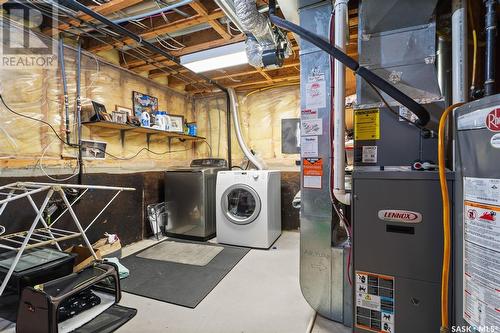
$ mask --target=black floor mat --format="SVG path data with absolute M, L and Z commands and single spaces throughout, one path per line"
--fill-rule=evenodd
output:
M 122 264 L 130 270 L 130 276 L 121 281 L 122 290 L 134 294 L 154 299 L 161 301 L 191 308 L 195 308 L 217 285 L 246 254 L 250 249 L 207 243 L 197 243 L 212 246 L 221 246 L 225 248 L 209 263 L 205 266 L 198 266 L 141 258 L 137 256 L 142 251 L 121 260 Z
M 110 333 L 115 331 L 130 320 L 137 314 L 137 310 L 132 308 L 125 307 L 115 304 L 88 323 L 72 332 L 81 333 Z

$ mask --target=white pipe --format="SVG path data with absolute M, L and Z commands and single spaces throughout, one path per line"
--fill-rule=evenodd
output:
M 467 13 L 466 0 L 453 0 L 452 3 L 452 104 L 467 101 L 467 90 L 468 85 L 467 74 L 467 65 L 468 61 L 467 56 Z
M 250 150 L 246 145 L 243 138 L 239 122 L 238 107 L 238 102 L 236 94 L 234 88 L 228 88 L 228 92 L 230 97 L 231 107 L 232 116 L 236 135 L 238 142 L 244 154 L 251 163 L 259 170 L 265 169 L 264 164 L 252 154 Z
M 466 0 L 452 0 L 452 100 L 451 104 L 462 102 L 466 102 L 468 98 L 467 92 L 468 88 L 468 72 L 467 31 L 467 4 Z M 453 139 L 452 149 L 453 149 L 452 153 L 455 157 L 455 144 Z M 456 170 L 455 159 L 453 156 L 453 170 Z
M 345 188 L 345 94 L 345 80 L 346 70 L 344 65 L 339 61 L 335 59 L 334 66 L 334 156 L 334 188 L 333 193 L 336 199 L 346 205 L 350 205 L 351 199 L 350 193 L 346 193 Z M 334 5 L 335 11 L 335 46 L 339 49 L 345 52 L 346 48 L 346 40 L 348 7 L 347 6 L 348 0 L 336 0 Z

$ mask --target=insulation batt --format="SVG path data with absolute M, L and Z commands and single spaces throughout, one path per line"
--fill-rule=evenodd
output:
M 113 66 L 91 55 L 82 54 L 81 88 L 82 106 L 89 106 L 93 100 L 104 104 L 110 114 L 117 104 L 132 109 L 132 92 L 137 91 L 158 97 L 160 109 L 173 114 L 186 116 L 187 121 L 197 121 L 192 111 L 192 99 L 154 82 Z M 3 168 L 28 168 L 36 173 L 41 155 L 45 151 L 42 163 L 50 175 L 52 168 L 64 168 L 65 172 L 73 172 L 68 166 L 75 167 L 75 161 L 61 158 L 75 156 L 75 150 L 61 144 L 47 126 L 37 122 L 17 116 L 9 112 L 4 106 L 0 104 L 0 162 Z M 7 68 L 0 65 L 0 91 L 5 101 L 13 110 L 31 117 L 47 121 L 64 137 L 64 103 L 62 80 L 59 66 L 48 68 Z M 190 142 L 182 143 L 178 140 L 172 139 L 170 150 L 188 150 L 159 156 L 143 151 L 138 158 L 128 161 L 119 161 L 109 157 L 102 161 L 85 161 L 86 173 L 97 169 L 114 170 L 118 172 L 163 169 L 172 165 L 186 165 L 194 156 L 194 152 L 202 143 L 193 146 Z M 83 139 L 87 139 L 107 142 L 107 152 L 120 157 L 129 157 L 147 145 L 146 135 L 139 133 L 126 133 L 125 145 L 121 143 L 119 131 L 106 129 L 83 127 Z M 76 89 L 76 72 L 75 51 L 67 46 L 65 52 L 65 62 L 69 96 L 70 124 L 72 124 L 72 142 L 76 142 L 75 111 Z M 152 135 L 149 149 L 158 152 L 164 152 L 169 150 L 168 139 Z M 3 43 L 10 42 L 4 39 Z
M 269 169 L 275 168 L 282 169 L 295 168 L 295 161 L 301 158 L 298 154 L 281 154 L 281 119 L 300 118 L 300 94 L 298 86 L 288 86 L 257 92 L 245 97 L 248 93 L 238 93 L 240 120 L 243 137 L 248 146 L 255 151 L 260 158 L 264 160 Z M 196 100 L 195 106 L 199 121 L 198 130 L 200 135 L 207 137 L 212 146 L 215 156 L 218 150 L 218 137 L 221 136 L 221 144 L 219 157 L 225 158 L 226 154 L 225 104 L 225 98 L 219 97 L 219 105 L 217 105 L 217 99 L 214 97 Z M 232 149 L 233 161 L 235 165 L 242 163 L 244 158 L 233 130 L 232 137 Z M 222 133 L 218 130 L 216 126 L 212 127 L 212 139 L 210 139 L 208 121 L 208 115 L 210 115 L 212 126 L 218 122 L 218 109 L 222 109 Z

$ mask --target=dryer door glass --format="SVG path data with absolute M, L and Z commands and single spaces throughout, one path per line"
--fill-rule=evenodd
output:
M 248 186 L 242 184 L 238 184 L 232 186 L 226 190 L 223 196 L 222 208 L 228 220 L 236 224 L 248 224 L 254 221 L 259 215 L 261 207 L 260 199 L 255 190 Z

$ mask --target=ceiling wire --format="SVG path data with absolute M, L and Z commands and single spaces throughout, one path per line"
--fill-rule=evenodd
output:
M 181 73 L 177 70 L 167 65 L 161 63 L 155 60 L 151 62 L 150 55 L 145 54 L 138 50 L 142 47 L 129 50 L 135 52 L 142 55 L 143 58 L 137 56 L 128 51 L 123 50 L 119 48 L 107 41 L 105 41 L 87 32 L 79 27 L 73 26 L 73 28 L 77 30 L 81 33 L 102 43 L 110 46 L 117 49 L 122 52 L 134 58 L 145 62 L 154 66 L 159 70 L 166 73 L 166 74 L 171 75 L 173 71 L 176 73 L 176 77 L 182 81 L 187 84 L 193 85 L 195 87 L 212 88 L 208 84 L 196 81 L 188 77 Z M 68 33 L 78 37 L 81 35 L 69 32 L 65 30 L 58 27 L 56 29 L 62 32 Z M 99 32 L 100 27 L 96 26 L 89 22 L 86 22 L 86 24 L 91 26 Z M 56 18 L 57 23 L 62 23 L 67 24 L 69 23 L 60 18 Z M 41 13 L 45 13 L 44 16 L 53 18 L 52 13 L 49 15 L 46 10 Z M 121 43 L 121 40 L 117 39 L 112 36 L 107 36 L 115 41 Z M 35 4 L 29 3 L 34 7 L 37 9 Z M 73 18 L 79 20 L 75 15 Z M 165 67 L 171 71 L 164 70 Z M 71 17 L 71 13 L 69 13 L 69 17 Z

